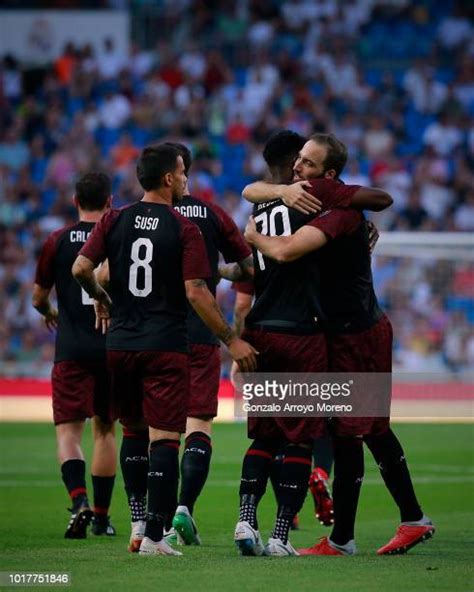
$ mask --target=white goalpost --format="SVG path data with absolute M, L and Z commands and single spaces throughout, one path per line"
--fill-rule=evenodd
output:
M 382 232 L 374 250 L 372 267 L 377 297 L 391 319 L 394 331 L 394 415 L 435 416 L 472 420 L 474 413 L 473 395 L 474 391 L 474 265 L 474 235 L 467 233 L 397 232 Z

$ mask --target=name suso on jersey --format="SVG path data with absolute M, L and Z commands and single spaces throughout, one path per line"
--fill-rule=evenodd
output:
M 208 279 L 211 274 L 204 242 L 198 227 L 167 205 L 140 201 L 124 208 L 107 212 L 96 226 L 80 253 L 97 264 L 108 258 L 110 273 L 109 292 L 113 303 L 111 323 L 107 336 L 107 349 L 121 351 L 163 351 L 187 352 L 188 344 L 186 324 L 187 314 L 187 303 L 184 282 L 190 279 Z

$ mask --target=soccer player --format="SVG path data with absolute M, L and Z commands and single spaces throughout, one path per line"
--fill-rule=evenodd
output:
M 189 389 L 186 318 L 188 300 L 214 333 L 226 344 L 232 357 L 243 371 L 250 371 L 256 367 L 256 350 L 236 336 L 227 324 L 206 283 L 210 270 L 204 242 L 198 228 L 174 209 L 172 205 L 183 197 L 186 181 L 183 159 L 173 146 L 159 145 L 143 149 L 137 165 L 137 177 L 145 192 L 142 200 L 128 207 L 108 212 L 96 227 L 81 251 L 73 266 L 73 275 L 91 297 L 97 300 L 99 316 L 106 319 L 113 300 L 113 305 L 106 345 L 116 414 L 126 428 L 134 431 L 148 427 L 150 441 L 147 495 L 148 503 L 146 524 L 136 525 L 131 537 L 140 542 L 139 553 L 145 555 L 181 555 L 163 539 L 163 528 L 168 514 L 173 511 L 177 493 L 179 467 L 178 460 L 180 434 L 185 432 Z M 109 286 L 110 296 L 98 283 L 93 271 L 104 259 L 108 260 L 110 277 Z
M 57 327 L 55 359 L 52 375 L 52 392 L 53 416 L 56 429 L 58 457 L 61 466 L 62 478 L 72 500 L 72 514 L 65 534 L 65 538 L 85 538 L 88 524 L 93 520 L 92 533 L 97 534 L 115 535 L 115 529 L 110 523 L 108 514 L 115 478 L 116 454 L 114 428 L 109 416 L 108 387 L 105 352 L 105 339 L 96 329 L 93 302 L 72 277 L 71 266 L 94 226 L 111 206 L 111 181 L 104 173 L 88 173 L 76 183 L 74 201 L 79 217 L 79 222 L 54 232 L 45 242 L 38 261 L 32 299 L 33 305 L 44 318 L 46 325 L 50 330 Z M 85 476 L 86 466 L 81 446 L 85 420 L 92 416 L 94 447 L 91 470 L 94 496 L 94 513 L 90 508 L 87 494 Z M 51 304 L 50 295 L 52 287 L 56 288 L 58 311 Z
M 194 506 L 207 480 L 212 452 L 211 439 L 212 420 L 217 415 L 220 374 L 220 362 L 219 341 L 201 319 L 192 306 L 188 306 L 187 330 L 190 347 L 189 367 L 190 375 L 190 395 L 186 428 L 184 452 L 181 461 L 181 483 L 178 504 L 172 523 L 178 536 L 178 542 L 186 544 L 200 544 L 200 538 L 193 517 Z M 197 225 L 202 234 L 211 268 L 211 277 L 206 281 L 209 289 L 215 297 L 218 274 L 219 252 L 227 263 L 236 263 L 243 273 L 254 272 L 251 251 L 234 222 L 218 205 L 202 201 L 191 196 L 186 182 L 183 199 L 174 207 L 177 211 Z M 175 147 L 183 158 L 186 177 L 192 164 L 192 156 L 187 147 L 178 143 L 166 143 Z
M 260 372 L 318 372 L 327 370 L 326 344 L 322 331 L 323 314 L 319 301 L 319 274 L 316 259 L 312 255 L 283 267 L 254 249 L 255 287 L 255 303 L 246 318 L 243 337 L 251 342 L 260 352 L 258 368 Z M 248 435 L 253 441 L 246 454 L 243 462 L 240 492 L 240 514 L 235 533 L 235 541 L 243 555 L 261 555 L 264 550 L 258 529 L 257 506 L 265 491 L 274 458 L 278 451 L 284 455 L 277 490 L 278 509 L 274 527 L 265 549 L 266 554 L 280 556 L 297 554 L 288 539 L 289 530 L 295 516 L 302 506 L 306 495 L 311 468 L 312 440 L 324 431 L 324 421 L 320 418 L 248 418 Z M 289 209 L 279 198 L 270 199 L 254 208 L 255 218 L 267 233 L 289 235 L 312 219 L 313 214 Z M 287 170 L 292 171 L 295 158 L 287 155 L 280 159 L 272 172 L 274 178 L 281 182 Z M 338 192 L 332 191 L 325 196 L 327 205 L 346 203 L 347 188 L 341 184 Z
M 329 526 L 333 523 L 333 515 L 332 500 L 328 484 L 328 480 L 332 465 L 332 445 L 330 435 L 326 432 L 313 440 L 313 455 L 314 468 L 310 476 L 309 485 L 315 508 L 315 514 L 322 524 Z M 290 130 L 284 130 L 272 135 L 264 147 L 263 156 L 268 167 L 273 183 L 281 183 L 285 188 L 293 180 L 293 167 L 300 150 L 306 142 L 306 138 Z M 243 330 L 244 320 L 252 305 L 254 289 L 252 282 L 234 282 L 233 287 L 236 291 L 236 297 L 234 309 L 234 324 L 238 333 Z M 274 459 L 270 477 L 276 495 L 283 456 L 282 454 L 277 454 Z M 308 207 L 317 210 L 321 202 L 308 192 L 305 198 Z M 241 277 L 240 269 L 221 267 L 226 278 L 236 277 Z M 298 526 L 298 518 L 296 515 L 292 526 L 295 530 Z M 305 195 L 304 187 L 301 194 Z
M 328 482 L 333 463 L 332 442 L 330 435 L 327 431 L 320 436 L 315 438 L 313 442 L 312 454 L 314 467 L 311 473 L 309 481 L 309 488 L 313 498 L 315 517 L 325 526 L 329 526 L 334 522 L 333 515 L 333 505 Z M 253 282 L 238 281 L 231 284 L 236 293 L 234 308 L 234 327 L 237 334 L 242 334 L 245 319 L 252 306 L 254 294 Z M 270 475 L 271 482 L 276 496 L 281 465 L 284 459 L 283 454 L 277 454 L 274 458 Z M 299 527 L 299 520 L 296 514 L 291 529 L 296 531 Z
M 282 263 L 293 262 L 325 247 L 320 261 L 322 280 L 321 303 L 329 318 L 328 347 L 331 372 L 391 372 L 392 329 L 389 320 L 378 305 L 373 289 L 367 228 L 360 213 L 352 209 L 332 208 L 325 211 L 291 236 L 273 237 L 257 233 L 254 221 L 250 220 L 246 233 L 247 240 L 264 255 Z M 415 494 L 402 447 L 389 425 L 389 418 L 333 418 L 332 423 L 334 433 L 335 477 L 333 486 L 335 523 L 332 534 L 313 547 L 302 551 L 306 554 L 323 555 L 351 555 L 355 553 L 354 527 L 360 489 L 364 472 L 362 442 L 365 440 L 378 464 L 385 483 L 400 510 L 401 524 L 392 540 L 378 550 L 379 555 L 403 553 L 434 534 L 434 527 L 429 518 L 423 514 Z M 332 135 L 316 134 L 304 146 L 294 167 L 297 178 L 333 184 L 338 189 L 337 180 L 347 160 L 346 147 Z M 354 196 L 362 190 L 354 187 Z

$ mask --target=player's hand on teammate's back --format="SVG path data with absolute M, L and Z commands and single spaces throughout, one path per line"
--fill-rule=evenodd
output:
M 57 309 L 53 308 L 51 308 L 49 312 L 45 315 L 44 316 L 44 321 L 46 326 L 48 330 L 52 332 L 52 331 L 57 329 L 58 321 L 58 313 Z
M 107 292 L 104 291 L 104 297 L 100 300 L 94 300 L 94 307 L 96 319 L 95 322 L 95 329 L 100 330 L 102 334 L 106 333 L 109 327 L 110 323 L 110 309 L 112 302 Z
M 230 381 L 231 383 L 235 388 L 236 384 L 236 375 L 241 372 L 238 365 L 234 360 L 231 365 L 230 376 Z
M 368 230 L 369 246 L 370 254 L 372 254 L 374 250 L 376 244 L 379 238 L 379 233 L 377 228 L 374 223 L 369 220 L 366 221 L 366 222 Z
M 244 231 L 244 236 L 248 243 L 251 244 L 254 236 L 258 231 L 257 230 L 256 224 L 254 219 L 253 216 L 250 216 Z
M 234 361 L 238 364 L 239 368 L 242 372 L 254 372 L 257 368 L 257 356 L 259 352 L 248 343 L 236 336 L 227 346 L 230 353 Z
M 317 214 L 321 209 L 323 203 L 305 189 L 313 187 L 308 181 L 300 181 L 289 185 L 282 187 L 282 200 L 285 205 L 289 207 L 297 210 L 304 214 L 308 214 L 312 213 Z

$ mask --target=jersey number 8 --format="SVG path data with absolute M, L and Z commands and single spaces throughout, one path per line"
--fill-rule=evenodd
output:
M 134 296 L 141 297 L 146 297 L 152 292 L 152 268 L 150 264 L 153 257 L 153 244 L 151 240 L 147 238 L 138 238 L 132 243 L 131 254 L 132 265 L 130 266 L 129 281 L 129 290 Z M 144 271 L 139 275 L 143 278 L 140 283 L 144 287 L 138 288 L 138 282 L 139 268 Z

